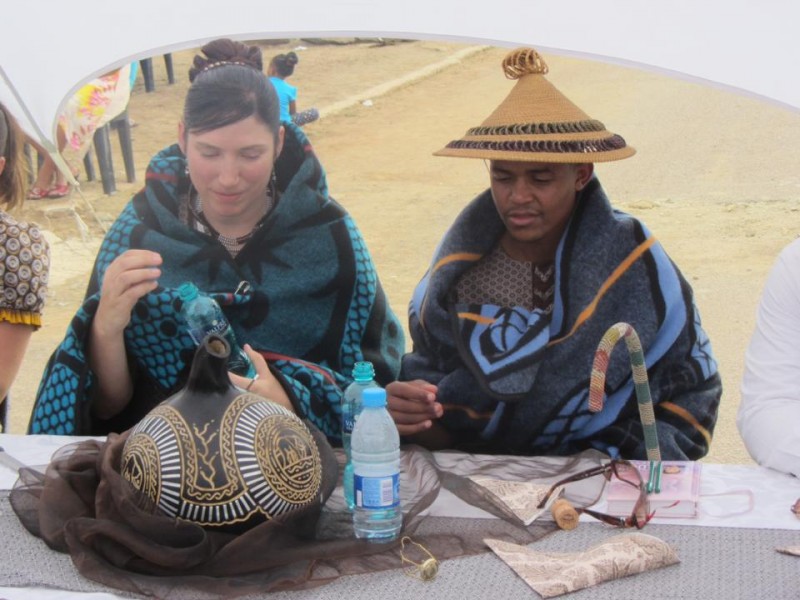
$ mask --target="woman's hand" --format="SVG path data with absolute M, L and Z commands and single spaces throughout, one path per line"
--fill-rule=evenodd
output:
M 409 436 L 428 430 L 433 426 L 435 420 L 439 419 L 443 413 L 443 406 L 436 401 L 437 386 L 421 380 L 405 382 L 396 381 L 387 385 L 387 407 L 398 429 L 400 435 Z
M 133 307 L 140 298 L 157 287 L 161 271 L 162 258 L 158 253 L 138 249 L 125 251 L 109 265 L 104 274 L 99 303 L 90 331 L 89 355 L 90 367 L 97 377 L 97 386 L 93 394 L 92 406 L 95 416 L 101 419 L 109 419 L 124 409 L 133 395 L 133 384 L 129 370 L 123 334 L 130 320 Z
M 243 346 L 245 352 L 251 360 L 256 371 L 256 377 L 252 379 L 230 372 L 228 373 L 233 384 L 242 389 L 279 404 L 294 413 L 294 408 L 285 390 L 269 368 L 263 356 L 254 350 L 248 343 Z
M 115 259 L 108 267 L 104 275 L 99 304 L 93 323 L 93 329 L 97 329 L 101 337 L 109 337 L 121 334 L 130 321 L 131 313 L 136 302 L 146 294 L 156 289 L 161 272 L 162 257 L 158 253 L 146 250 L 136 249 L 126 251 Z

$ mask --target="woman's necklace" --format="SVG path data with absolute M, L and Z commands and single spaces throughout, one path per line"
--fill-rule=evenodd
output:
M 193 188 L 191 188 L 189 205 L 194 219 L 194 228 L 208 235 L 215 237 L 227 250 L 234 257 L 263 225 L 266 218 L 272 210 L 275 203 L 274 199 L 273 186 L 269 185 L 266 191 L 266 196 L 265 211 L 263 215 L 249 232 L 241 236 L 235 237 L 227 236 L 217 231 L 208 221 L 202 210 L 202 200 Z

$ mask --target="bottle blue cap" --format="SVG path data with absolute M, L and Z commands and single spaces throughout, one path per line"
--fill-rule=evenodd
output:
M 382 407 L 386 406 L 386 391 L 382 388 L 368 388 L 363 391 L 362 398 L 363 407 Z
M 196 285 L 191 282 L 185 282 L 178 287 L 178 293 L 180 298 L 185 301 L 190 301 L 194 299 L 199 295 L 199 291 Z

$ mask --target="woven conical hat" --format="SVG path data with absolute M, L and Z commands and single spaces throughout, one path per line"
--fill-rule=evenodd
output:
M 569 163 L 602 162 L 624 159 L 636 153 L 622 137 L 607 130 L 602 122 L 592 119 L 568 99 L 544 77 L 549 69 L 541 57 L 534 49 L 522 48 L 510 52 L 503 61 L 503 69 L 506 77 L 517 80 L 510 93 L 488 118 L 478 127 L 472 128 L 460 139 L 452 141 L 434 155 L 516 161 Z

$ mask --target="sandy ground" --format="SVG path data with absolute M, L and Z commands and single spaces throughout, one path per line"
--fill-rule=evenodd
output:
M 592 61 L 547 55 L 551 80 L 590 115 L 625 137 L 639 152 L 626 161 L 598 165 L 596 171 L 615 205 L 643 219 L 693 284 L 705 327 L 711 338 L 724 383 L 724 393 L 709 462 L 751 462 L 735 427 L 744 350 L 751 334 L 760 289 L 778 251 L 798 235 L 800 180 L 800 114 L 742 95 L 649 72 Z M 296 39 L 276 45 L 264 43 L 265 63 L 274 54 L 296 48 L 301 60 L 290 82 L 299 88 L 298 109 L 316 106 L 324 117 L 305 128 L 327 171 L 333 195 L 352 212 L 366 238 L 395 311 L 404 317 L 410 293 L 427 265 L 437 241 L 464 204 L 487 185 L 487 173 L 480 161 L 432 157 L 431 153 L 486 117 L 513 85 L 501 74 L 500 63 L 507 50 L 433 41 L 380 44 L 319 45 Z M 34 337 L 12 394 L 11 432 L 24 433 L 42 370 L 81 299 L 104 225 L 112 220 L 140 183 L 125 184 L 121 158 L 116 156 L 118 193 L 105 197 L 98 183 L 84 182 L 68 203 L 49 201 L 28 202 L 22 213 L 47 228 L 53 247 L 53 274 L 45 325 Z M 175 139 L 191 52 L 173 54 L 178 82 L 167 86 L 163 61 L 154 59 L 157 90 L 146 94 L 140 79 L 130 102 L 139 183 L 149 156 Z

